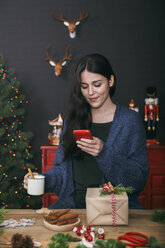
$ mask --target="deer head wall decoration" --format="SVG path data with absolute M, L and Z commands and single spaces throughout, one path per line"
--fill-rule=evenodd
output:
M 88 11 L 86 11 L 86 13 L 81 12 L 80 15 L 80 16 L 78 19 L 74 19 L 74 21 L 70 21 L 70 20 L 64 18 L 62 13 L 61 15 L 60 13 L 59 17 L 55 16 L 54 12 L 53 11 L 52 16 L 55 20 L 63 22 L 65 26 L 66 25 L 68 27 L 69 31 L 70 38 L 75 38 L 76 36 L 76 26 L 80 24 L 80 20 L 81 21 L 88 17 Z
M 66 53 L 63 59 L 62 59 L 58 62 L 54 59 L 53 59 L 49 56 L 49 52 L 50 46 L 49 44 L 46 50 L 46 55 L 45 60 L 48 61 L 49 61 L 50 65 L 54 66 L 55 71 L 55 75 L 58 76 L 62 75 L 61 74 L 62 67 L 66 64 L 67 60 L 71 60 L 71 55 L 72 57 L 71 53 L 69 56 L 69 48 L 67 45 L 65 49 Z

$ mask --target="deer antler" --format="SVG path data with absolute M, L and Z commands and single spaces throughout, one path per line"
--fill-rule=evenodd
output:
M 78 19 L 74 19 L 74 21 L 72 22 L 67 19 L 64 18 L 62 13 L 59 14 L 59 17 L 55 16 L 54 12 L 52 13 L 52 17 L 58 21 L 65 22 L 65 21 L 69 23 L 75 23 L 75 22 L 83 20 L 88 17 L 88 11 L 87 9 L 86 13 L 82 12 L 80 13 L 80 17 Z
M 52 16 L 55 20 L 63 22 L 67 21 L 68 22 L 70 21 L 66 19 L 64 19 L 63 14 L 60 13 L 59 17 L 55 16 L 54 12 L 52 12 Z
M 65 23 L 63 24 L 68 27 L 69 31 L 70 38 L 75 38 L 76 36 L 76 26 L 79 25 L 81 20 L 83 20 L 88 17 L 88 11 L 86 11 L 86 13 L 81 12 L 80 15 L 81 16 L 77 19 L 74 19 L 74 21 L 70 21 L 70 20 L 64 18 L 62 13 L 61 15 L 60 13 L 59 18 L 57 15 L 56 17 L 53 11 L 52 16 L 55 20 Z
M 49 51 L 51 46 L 49 44 L 48 47 L 46 49 L 46 55 L 45 60 L 50 61 L 54 61 L 56 64 L 56 61 L 49 56 Z
M 58 62 L 56 62 L 56 60 L 51 58 L 49 55 L 49 52 L 50 46 L 49 44 L 46 50 L 46 55 L 45 60 L 49 61 L 50 65 L 52 65 L 54 67 L 55 73 L 56 76 L 60 76 L 61 74 L 62 67 L 65 65 L 67 60 L 71 60 L 71 56 L 73 55 L 69 55 L 69 46 L 66 46 L 66 52 L 64 58 L 62 59 Z
M 71 55 L 72 57 L 71 53 L 69 56 L 69 46 L 66 46 L 65 49 L 66 50 L 65 57 L 59 62 L 61 63 L 67 60 L 71 60 Z
M 79 18 L 74 20 L 74 23 L 78 21 L 81 21 L 88 17 L 88 11 L 87 9 L 86 13 L 82 12 L 80 13 L 80 17 Z

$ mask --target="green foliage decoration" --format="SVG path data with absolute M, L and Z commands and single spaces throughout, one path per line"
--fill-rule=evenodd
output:
M 58 234 L 55 234 L 52 236 L 50 241 L 48 245 L 48 248 L 69 248 L 69 243 L 74 242 L 78 242 L 82 240 L 79 238 L 73 237 L 72 235 L 68 234 L 60 233 L 56 233 Z
M 134 188 L 130 186 L 126 187 L 125 187 L 121 184 L 118 185 L 114 187 L 115 191 L 114 194 L 118 194 L 119 195 L 123 194 L 123 192 L 126 192 L 131 194 L 134 190 Z M 105 195 L 110 195 L 111 193 L 104 190 L 103 191 L 103 187 L 101 185 L 100 188 L 100 196 Z
M 1 207 L 3 208 L 0 208 L 0 225 L 3 221 L 3 219 L 5 215 L 9 212 L 9 210 L 5 210 L 5 207 Z M 3 229 L 1 226 L 0 229 L 0 235 L 3 231 Z
M 121 241 L 117 241 L 117 240 L 110 238 L 112 239 L 104 240 L 100 239 L 96 239 L 95 243 L 94 244 L 94 248 L 126 248 L 126 247 L 125 243 Z M 165 246 L 163 245 L 161 246 L 158 241 L 154 236 L 150 236 L 148 240 L 148 242 L 145 247 L 152 248 L 165 248 Z M 77 244 L 74 248 L 84 248 L 86 247 L 82 244 L 81 243 Z M 52 247 L 54 246 L 48 248 L 62 248 L 57 246 Z
M 42 205 L 42 200 L 41 196 L 29 196 L 23 186 L 23 180 L 24 176 L 28 171 L 28 167 L 33 170 L 37 167 L 32 163 L 33 154 L 31 145 L 31 141 L 33 137 L 33 133 L 29 131 L 24 131 L 23 127 L 25 110 L 25 106 L 27 105 L 28 101 L 24 95 L 20 93 L 20 83 L 14 75 L 14 69 L 7 69 L 3 62 L 3 57 L 4 56 L 0 55 L 0 207 L 5 206 L 5 208 L 38 208 Z
M 165 210 L 163 209 L 155 209 L 152 214 L 151 216 L 151 220 L 155 222 L 158 222 L 164 224 L 165 222 Z

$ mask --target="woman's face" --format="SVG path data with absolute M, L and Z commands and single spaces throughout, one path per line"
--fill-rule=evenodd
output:
M 108 79 L 102 75 L 100 74 L 89 72 L 86 70 L 84 70 L 81 74 L 81 92 L 84 97 L 89 104 L 90 104 L 91 108 L 100 108 L 110 100 L 109 91 L 109 87 L 113 85 L 114 81 L 114 76 L 112 75 L 110 80 L 108 82 Z

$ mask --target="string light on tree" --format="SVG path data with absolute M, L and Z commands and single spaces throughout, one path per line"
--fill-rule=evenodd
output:
M 33 135 L 31 132 L 24 132 L 23 128 L 24 114 L 25 110 L 24 107 L 28 102 L 28 101 L 23 94 L 20 94 L 20 83 L 13 74 L 13 70 L 12 69 L 9 71 L 4 68 L 2 56 L 0 54 L 0 104 L 2 111 L 0 111 L 0 169 L 1 173 L 0 182 L 0 190 L 1 194 L 0 201 L 0 206 L 6 206 L 6 208 L 28 208 L 30 206 L 35 208 L 36 203 L 39 202 L 42 204 L 42 197 L 38 197 L 33 198 L 27 197 L 27 192 L 23 188 L 23 178 L 26 173 L 28 167 L 30 162 L 33 171 L 36 166 L 32 165 L 30 160 L 33 156 L 31 147 L 29 143 Z M 9 196 L 12 194 L 12 197 Z

